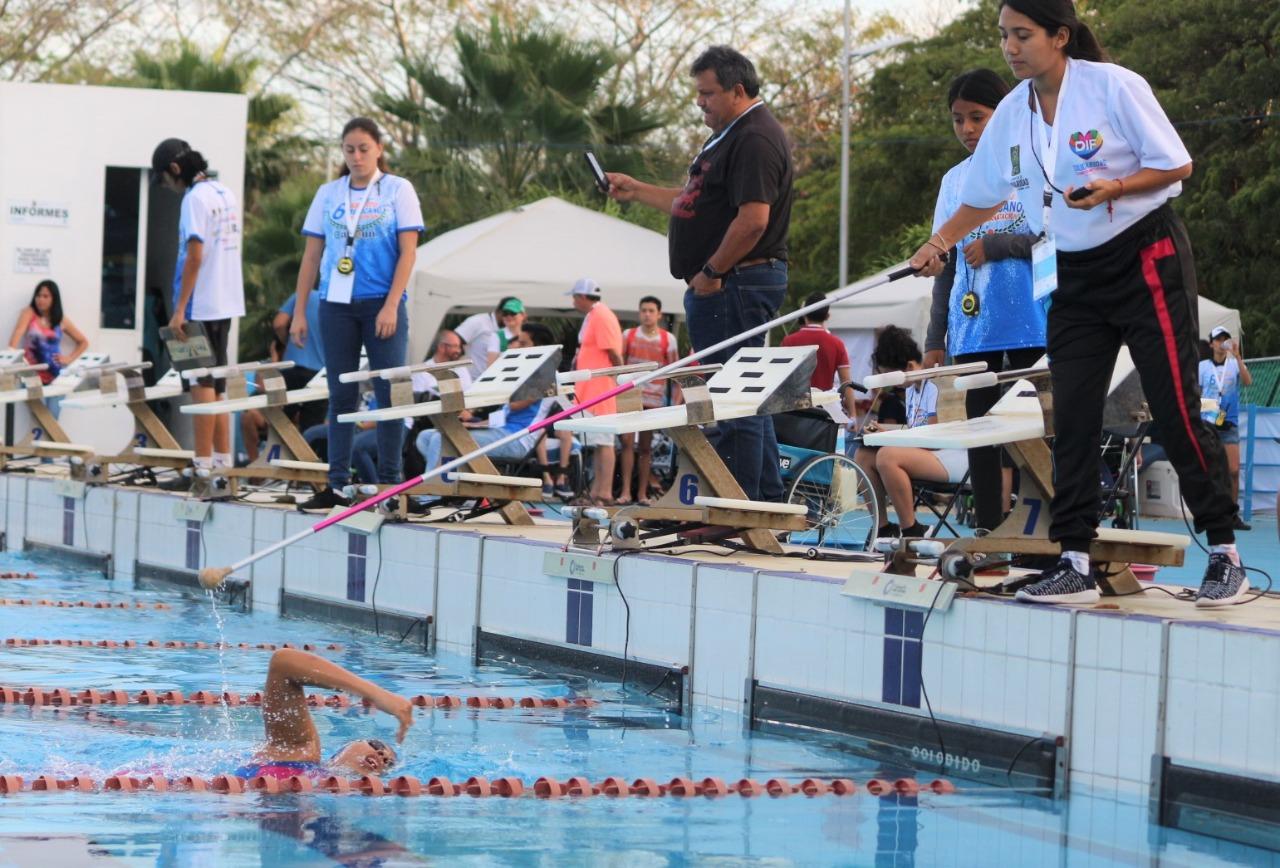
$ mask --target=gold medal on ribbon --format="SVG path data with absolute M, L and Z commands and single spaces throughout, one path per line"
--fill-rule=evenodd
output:
M 971 290 L 963 295 L 961 301 L 961 310 L 964 315 L 970 317 L 976 317 L 980 310 L 980 301 L 978 295 Z
M 353 257 L 345 256 L 339 259 L 336 265 L 336 269 L 340 274 L 347 275 L 352 274 L 355 267 Z
M 1216 427 L 1224 427 L 1226 423 L 1227 419 L 1227 415 L 1225 410 L 1220 409 L 1217 415 L 1216 420 Z

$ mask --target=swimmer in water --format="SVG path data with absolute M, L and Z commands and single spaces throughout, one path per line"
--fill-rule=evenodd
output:
M 373 707 L 394 716 L 400 722 L 395 742 L 401 743 L 413 721 L 413 708 L 408 699 L 390 692 L 317 655 L 293 649 L 275 651 L 270 662 L 262 703 L 266 743 L 246 766 L 236 770 L 236 776 L 248 778 L 263 776 L 282 778 L 294 776 L 322 776 L 337 772 L 379 776 L 391 769 L 398 760 L 396 752 L 380 739 L 363 739 L 348 743 L 323 763 L 320 740 L 307 704 L 304 688 L 310 686 L 351 693 L 371 702 Z

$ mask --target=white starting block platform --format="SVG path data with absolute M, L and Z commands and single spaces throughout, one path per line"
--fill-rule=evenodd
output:
M 782 551 L 773 530 L 805 530 L 805 507 L 751 502 L 698 426 L 759 416 L 823 404 L 829 397 L 810 388 L 810 380 L 816 361 L 816 347 L 741 348 L 722 366 L 686 367 L 669 376 L 681 385 L 685 404 L 609 415 L 577 418 L 556 422 L 557 431 L 619 435 L 663 429 L 678 445 L 682 466 L 687 462 L 697 476 L 697 490 L 708 492 L 689 503 L 672 502 L 672 491 L 653 507 L 626 507 L 609 529 L 615 547 L 636 548 L 647 523 L 700 521 L 707 525 L 737 530 L 747 545 L 774 554 Z M 590 541 L 599 520 L 583 515 L 574 531 L 574 545 L 582 546 Z M 641 524 L 636 528 L 622 526 L 633 520 Z

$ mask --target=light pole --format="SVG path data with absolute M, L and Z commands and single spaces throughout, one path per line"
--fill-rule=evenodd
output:
M 849 188 L 850 154 L 849 149 L 850 131 L 850 92 L 852 80 L 851 71 L 852 62 L 898 47 L 912 40 L 903 38 L 895 39 L 851 49 L 851 0 L 845 0 L 843 23 L 841 126 L 840 218 L 839 225 L 839 287 L 845 287 L 848 282 Z

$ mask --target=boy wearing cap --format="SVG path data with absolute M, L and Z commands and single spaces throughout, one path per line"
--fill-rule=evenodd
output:
M 478 378 L 497 356 L 506 350 L 513 337 L 519 334 L 519 326 L 523 319 L 525 308 L 517 297 L 503 297 L 492 312 L 477 313 L 463 320 L 453 331 L 467 344 L 466 353 L 472 364 L 470 371 L 473 379 Z M 520 316 L 513 329 L 509 331 L 511 314 Z
M 184 341 L 186 322 L 201 322 L 215 355 L 215 367 L 225 366 L 232 320 L 245 314 L 241 253 L 242 220 L 238 201 L 229 189 L 209 176 L 207 160 L 184 141 L 174 138 L 162 141 L 152 153 L 153 182 L 182 195 L 179 224 L 179 247 L 174 279 L 172 316 L 168 326 Z M 198 470 L 231 465 L 230 415 L 197 415 L 193 421 L 195 445 L 194 465 Z M 189 386 L 194 403 L 211 403 L 225 396 L 225 381 L 204 377 Z M 165 488 L 190 488 L 190 479 L 184 478 Z
M 1216 402 L 1216 408 L 1202 410 L 1202 419 L 1213 427 L 1224 447 L 1230 472 L 1233 497 L 1239 498 L 1239 387 L 1252 385 L 1252 377 L 1243 359 L 1239 345 L 1225 327 L 1217 326 L 1210 333 L 1211 358 L 1200 361 L 1198 372 L 1201 392 L 1204 399 Z M 1237 514 L 1234 526 L 1236 530 L 1251 530 L 1250 526 Z
M 574 308 L 586 316 L 579 334 L 579 347 L 574 363 L 574 370 L 599 369 L 622 364 L 622 334 L 618 318 L 601 299 L 601 289 L 592 279 L 584 278 L 577 281 L 569 292 Z M 615 463 L 615 437 L 608 434 L 586 434 L 584 445 L 595 447 L 593 460 L 594 476 L 590 492 L 579 505 L 608 505 L 613 503 L 613 482 Z M 586 401 L 613 388 L 616 384 L 612 377 L 597 377 L 575 385 L 575 395 L 578 402 Z M 611 398 L 596 405 L 588 411 L 592 415 L 610 415 L 616 413 L 616 401 Z

